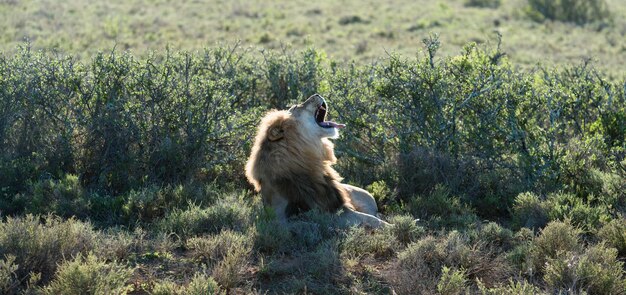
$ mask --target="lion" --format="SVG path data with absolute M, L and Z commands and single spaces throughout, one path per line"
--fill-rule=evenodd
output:
M 339 135 L 338 129 L 344 128 L 345 125 L 326 120 L 327 109 L 328 105 L 322 96 L 314 94 L 301 104 L 295 105 L 287 110 L 273 110 L 267 113 L 260 122 L 245 172 L 248 180 L 261 195 L 264 204 L 273 208 L 279 221 L 286 222 L 289 217 L 314 209 L 325 212 L 334 213 L 339 212 L 340 223 L 345 226 L 364 225 L 376 228 L 389 224 L 377 217 L 378 209 L 374 197 L 363 189 L 342 183 L 342 178 L 331 166 L 336 163 L 333 144 L 329 139 L 336 139 Z

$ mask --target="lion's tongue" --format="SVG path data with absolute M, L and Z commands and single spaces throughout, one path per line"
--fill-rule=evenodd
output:
M 340 129 L 345 127 L 346 126 L 345 124 L 341 124 L 330 121 L 325 121 L 321 123 L 324 127 L 331 128 L 338 128 Z

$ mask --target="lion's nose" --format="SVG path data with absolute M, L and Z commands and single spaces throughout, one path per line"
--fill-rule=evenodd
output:
M 310 96 L 308 100 L 310 100 L 316 104 L 316 105 L 320 105 L 324 103 L 325 101 L 325 99 L 320 95 L 316 93 L 311 96 Z

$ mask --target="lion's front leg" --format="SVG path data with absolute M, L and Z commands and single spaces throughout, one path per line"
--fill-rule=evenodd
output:
M 288 219 L 287 212 L 287 208 L 289 204 L 288 200 L 277 194 L 273 194 L 267 197 L 263 196 L 263 202 L 265 206 L 269 206 L 275 213 L 276 219 L 282 224 L 286 224 Z

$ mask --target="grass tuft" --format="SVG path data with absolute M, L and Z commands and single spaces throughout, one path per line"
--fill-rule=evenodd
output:
M 207 208 L 201 208 L 200 206 L 192 204 L 186 209 L 182 209 L 176 208 L 157 223 L 157 227 L 163 232 L 176 234 L 183 240 L 190 237 L 205 233 L 217 233 L 224 229 L 241 230 L 245 228 L 250 224 L 252 212 L 252 208 L 250 204 L 245 201 L 243 195 L 231 194 L 217 200 L 217 202 Z
M 43 293 L 52 295 L 57 294 L 77 295 L 88 294 L 100 295 L 111 294 L 123 294 L 132 289 L 126 284 L 134 271 L 130 268 L 116 262 L 107 262 L 103 259 L 96 257 L 93 253 L 89 253 L 86 257 L 79 255 L 73 260 L 60 264 L 53 280 L 43 289 Z

